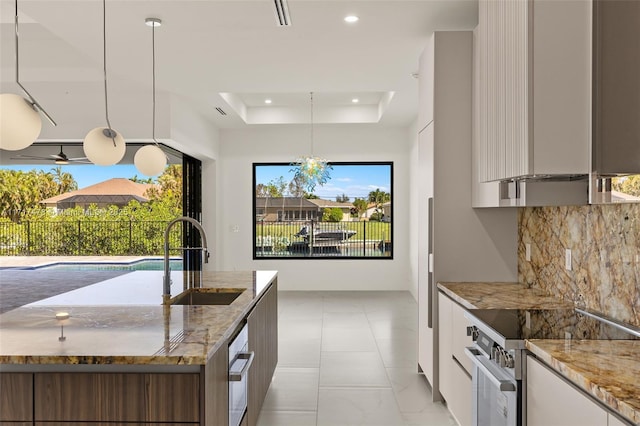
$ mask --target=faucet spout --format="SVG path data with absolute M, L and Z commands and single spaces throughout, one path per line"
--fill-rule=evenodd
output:
M 169 255 L 169 251 L 171 250 L 169 243 L 169 235 L 172 228 L 177 222 L 187 222 L 192 224 L 198 231 L 202 241 L 202 247 L 178 247 L 173 249 L 187 250 L 188 249 L 199 249 L 203 251 L 204 263 L 208 263 L 209 257 L 209 253 L 206 234 L 203 228 L 199 222 L 191 217 L 182 216 L 173 220 L 168 224 L 164 234 L 164 265 L 163 288 L 163 304 L 167 304 L 171 297 L 171 284 Z

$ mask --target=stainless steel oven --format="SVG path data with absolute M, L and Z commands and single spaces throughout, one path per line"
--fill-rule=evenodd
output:
M 526 426 L 526 358 L 525 339 L 586 339 L 615 340 L 640 339 L 640 334 L 636 335 L 632 330 L 613 320 L 599 314 L 579 309 L 471 309 L 464 314 L 473 324 L 468 330 L 474 341 L 474 345 L 465 349 L 474 364 L 472 380 L 474 395 L 473 426 Z
M 521 426 L 521 420 L 522 401 L 521 394 L 522 380 L 516 380 L 505 363 L 510 362 L 496 347 L 494 342 L 480 331 L 475 346 L 466 348 L 465 352 L 473 362 L 472 376 L 473 394 L 472 400 L 473 408 L 472 424 L 476 426 Z
M 246 323 L 229 345 L 229 387 L 229 426 L 240 426 L 246 414 L 248 397 L 248 372 L 254 357 L 254 353 L 248 351 L 248 329 Z

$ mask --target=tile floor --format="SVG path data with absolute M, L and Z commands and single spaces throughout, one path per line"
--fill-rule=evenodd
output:
M 337 426 L 366 425 L 401 426 L 405 425 L 452 426 L 457 424 L 443 404 L 431 402 L 430 389 L 424 377 L 417 373 L 417 304 L 409 292 L 294 292 L 280 291 L 279 296 L 279 362 L 259 418 L 258 426 Z

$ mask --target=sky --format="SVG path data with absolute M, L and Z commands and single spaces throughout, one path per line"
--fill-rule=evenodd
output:
M 331 178 L 324 186 L 316 186 L 314 193 L 322 199 L 335 200 L 336 196 L 345 194 L 353 201 L 356 197 L 367 198 L 369 193 L 377 189 L 391 193 L 391 174 L 389 165 L 334 165 L 330 173 Z M 80 189 L 109 179 L 114 177 L 131 178 L 137 175 L 140 178 L 147 178 L 137 170 L 133 164 L 128 164 L 109 166 L 102 166 L 79 164 L 61 166 L 63 171 L 72 174 Z M 290 171 L 293 167 L 289 165 L 271 166 L 256 166 L 256 177 L 257 183 L 267 183 L 282 176 L 287 183 L 292 180 L 294 173 Z M 2 166 L 3 169 L 28 171 L 34 169 L 48 172 L 58 166 L 52 165 L 26 165 L 22 166 Z
M 100 166 L 88 164 L 76 164 L 72 165 L 61 165 L 63 171 L 72 174 L 77 183 L 79 189 L 116 177 L 131 178 L 137 175 L 140 179 L 145 179 L 148 177 L 143 175 L 137 170 L 133 164 L 106 166 Z M 46 165 L 2 166 L 3 169 L 29 171 L 34 169 L 49 172 L 57 167 L 54 163 L 53 165 Z
M 389 165 L 334 165 L 330 173 L 331 178 L 322 186 L 316 186 L 314 194 L 323 199 L 334 200 L 338 196 L 345 194 L 353 201 L 356 197 L 361 198 L 367 198 L 369 193 L 378 189 L 390 193 L 391 191 L 391 173 Z M 256 183 L 261 183 L 266 184 L 273 180 L 282 176 L 287 183 L 293 179 L 294 173 L 290 171 L 293 167 L 289 165 L 276 166 L 268 165 L 266 166 L 256 166 Z

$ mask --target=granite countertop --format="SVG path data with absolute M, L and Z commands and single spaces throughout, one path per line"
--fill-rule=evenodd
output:
M 539 308 L 554 309 L 558 308 L 563 309 L 575 307 L 569 302 L 562 301 L 539 290 L 528 288 L 521 284 L 517 283 L 487 282 L 446 282 L 437 284 L 439 289 L 466 309 L 535 309 Z
M 633 422 L 640 425 L 640 372 L 640 340 L 566 340 L 532 339 L 525 342 L 526 348 L 541 360 L 570 381 L 616 412 Z M 459 283 L 438 283 L 438 288 L 466 309 L 539 309 L 573 308 L 573 304 L 561 301 L 538 290 L 528 288 L 519 283 L 463 282 Z
M 638 355 L 640 351 L 640 340 L 622 341 L 582 340 L 527 340 L 526 348 L 559 373 L 597 399 L 603 402 L 614 410 L 635 423 L 640 425 L 640 359 Z
M 277 275 L 275 271 L 203 272 L 203 287 L 245 289 L 240 296 L 229 305 L 185 306 L 162 306 L 162 271 L 137 271 L 0 314 L 0 370 L 29 365 L 69 365 L 73 364 L 110 365 L 196 366 L 205 364 L 207 360 L 230 336 L 249 312 L 257 300 L 274 281 Z M 172 296 L 181 292 L 181 272 L 173 272 Z M 60 312 L 69 312 L 69 318 L 59 322 L 54 316 Z M 63 333 L 64 340 L 59 339 Z

